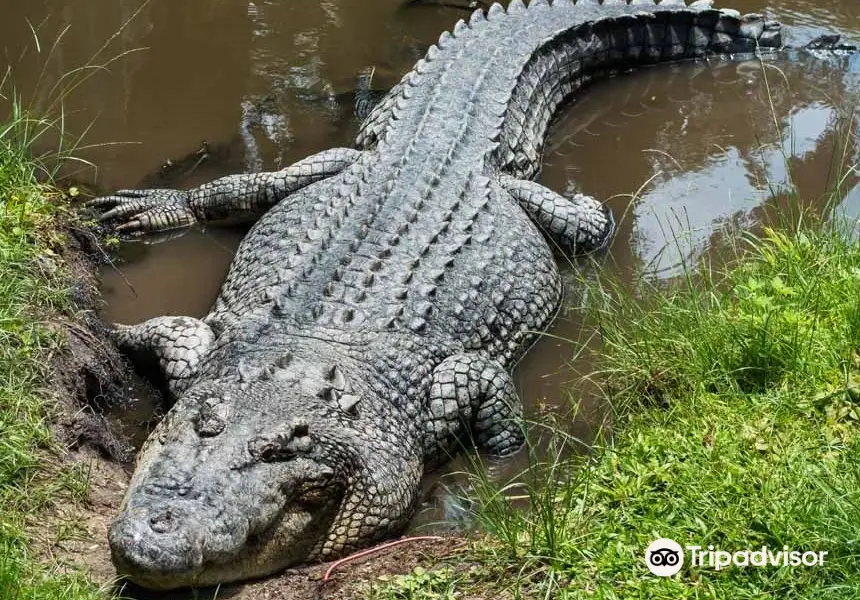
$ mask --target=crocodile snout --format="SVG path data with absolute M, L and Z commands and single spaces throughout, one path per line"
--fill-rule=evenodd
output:
M 201 568 L 203 563 L 203 541 L 200 527 L 192 516 L 180 514 L 166 506 L 125 511 L 112 525 L 109 534 L 109 540 L 114 563 L 120 573 L 138 583 L 154 589 L 166 589 L 174 586 L 170 574 L 181 574 L 185 577 Z

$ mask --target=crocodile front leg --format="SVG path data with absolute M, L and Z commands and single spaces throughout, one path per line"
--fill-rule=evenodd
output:
M 187 228 L 197 222 L 204 223 L 222 220 L 243 221 L 257 217 L 292 193 L 313 183 L 337 174 L 356 162 L 361 155 L 361 151 L 345 148 L 334 148 L 310 156 L 280 171 L 226 176 L 188 191 L 164 189 L 138 190 L 121 190 L 112 195 L 91 200 L 87 206 L 107 210 L 100 217 L 100 221 L 121 221 L 116 228 L 118 232 L 135 236 Z
M 500 184 L 529 214 L 547 233 L 557 243 L 565 250 L 572 253 L 586 253 L 603 249 L 610 241 L 615 225 L 611 212 L 592 197 L 579 194 L 569 199 L 535 182 L 519 179 L 503 174 L 499 179 Z
M 215 337 L 213 331 L 204 322 L 194 318 L 181 316 L 166 316 L 154 318 L 137 325 L 114 325 L 114 339 L 120 349 L 133 357 L 156 362 L 167 382 L 168 392 L 172 398 L 178 397 L 196 374 L 202 360 L 208 352 Z
M 495 361 L 485 356 L 471 353 L 463 353 L 447 358 L 434 369 L 429 400 L 429 411 L 425 424 L 425 456 L 430 463 L 448 458 L 456 448 L 452 445 L 459 442 L 466 426 L 473 437 L 475 443 L 493 455 L 502 456 L 515 452 L 522 446 L 524 439 L 522 423 L 522 406 L 509 373 Z

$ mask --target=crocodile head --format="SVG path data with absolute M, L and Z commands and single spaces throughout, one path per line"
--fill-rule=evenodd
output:
M 309 388 L 261 381 L 248 384 L 201 384 L 185 392 L 155 430 L 140 455 L 137 468 L 118 517 L 110 527 L 109 538 L 113 560 L 120 574 L 149 589 L 167 589 L 206 585 L 270 574 L 287 566 L 315 558 L 321 552 L 340 509 L 350 471 L 350 459 L 355 433 L 348 429 L 349 416 L 325 400 L 308 401 Z

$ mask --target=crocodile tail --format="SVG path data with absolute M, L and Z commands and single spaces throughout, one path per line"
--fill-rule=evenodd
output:
M 699 58 L 715 54 L 753 53 L 765 49 L 778 49 L 782 46 L 781 25 L 758 14 L 742 15 L 733 9 L 715 10 L 707 0 L 686 5 L 680 0 L 664 0 L 658 5 L 652 0 L 604 0 L 603 5 L 594 0 L 556 0 L 552 5 L 543 0 L 533 0 L 527 8 L 520 0 L 513 0 L 504 15 L 513 31 L 522 31 L 518 45 L 531 42 L 530 51 L 514 53 L 521 61 L 513 66 L 515 79 L 503 118 L 497 146 L 490 158 L 493 167 L 528 180 L 537 174 L 547 126 L 557 108 L 591 81 L 646 64 Z M 499 15 L 498 10 L 490 10 L 488 18 Z

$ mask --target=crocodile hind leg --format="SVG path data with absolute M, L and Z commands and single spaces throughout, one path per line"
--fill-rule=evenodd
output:
M 136 325 L 114 325 L 114 339 L 120 349 L 135 359 L 153 362 L 157 364 L 166 380 L 169 394 L 175 399 L 186 388 L 193 378 L 203 358 L 208 352 L 215 337 L 213 331 L 204 322 L 194 318 L 181 316 L 165 316 L 151 319 Z
M 447 358 L 434 369 L 429 400 L 429 411 L 425 425 L 425 456 L 432 462 L 446 459 L 465 433 L 470 432 L 475 443 L 493 455 L 504 456 L 513 453 L 522 446 L 524 439 L 522 424 L 522 406 L 510 375 L 494 360 L 478 354 L 464 353 Z
M 547 233 L 555 241 L 565 250 L 572 253 L 585 253 L 603 249 L 608 243 L 614 230 L 614 222 L 611 212 L 592 197 L 579 194 L 569 199 L 535 182 L 503 175 L 498 179 L 501 185 L 530 215 Z
M 240 221 L 251 220 L 299 189 L 337 174 L 356 162 L 361 155 L 361 151 L 345 148 L 334 148 L 310 156 L 280 171 L 226 176 L 188 191 L 165 189 L 133 190 L 121 190 L 112 195 L 91 200 L 87 206 L 107 210 L 100 217 L 101 221 L 120 220 L 117 232 L 135 236 L 187 228 L 197 222 L 204 223 L 222 220 Z

